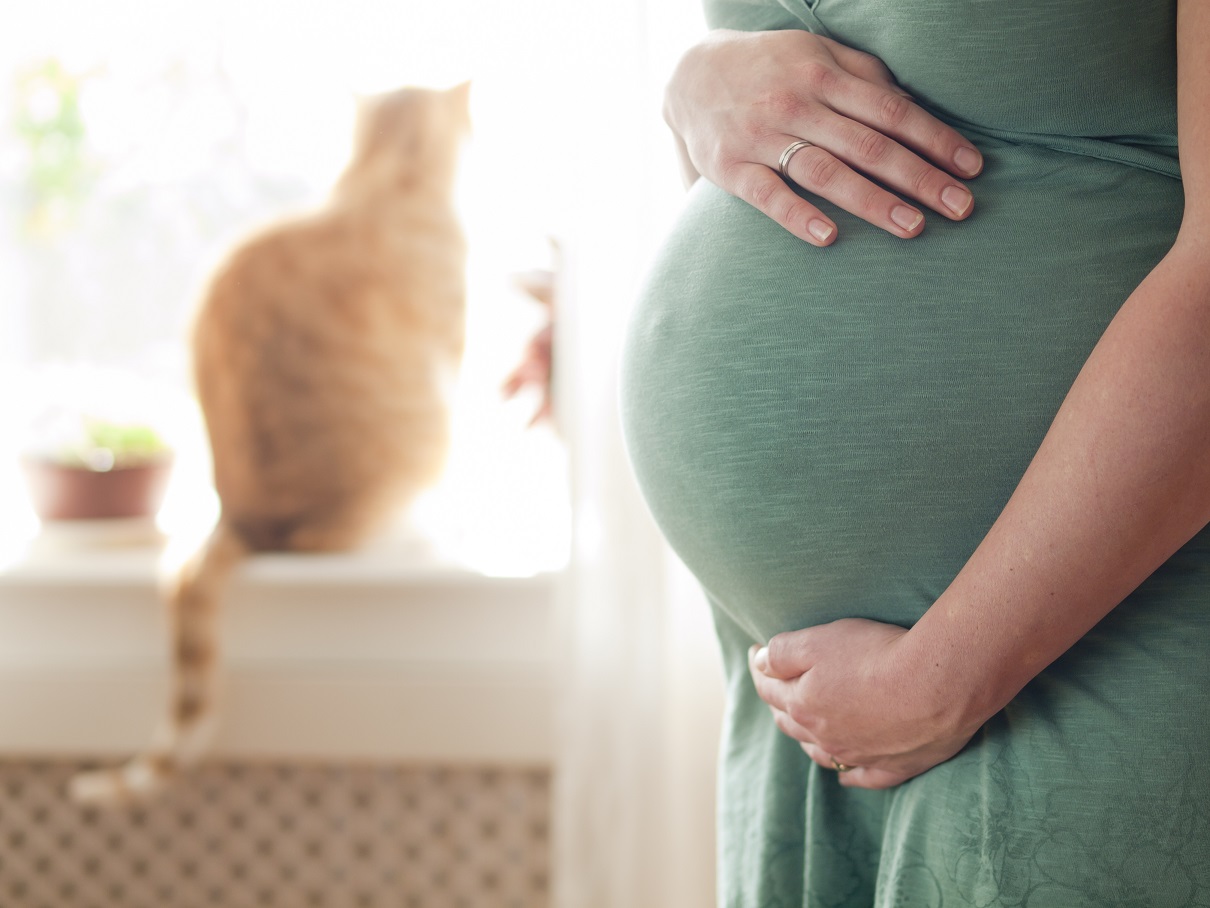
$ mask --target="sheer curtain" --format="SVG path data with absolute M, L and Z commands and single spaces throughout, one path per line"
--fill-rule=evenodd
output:
M 616 399 L 617 360 L 624 324 L 656 245 L 682 195 L 670 141 L 659 116 L 659 95 L 673 58 L 702 28 L 694 0 L 625 0 L 595 7 L 582 21 L 569 21 L 566 73 L 569 90 L 567 144 L 556 150 L 570 201 L 561 298 L 558 374 L 560 416 L 572 456 L 574 531 L 572 566 L 564 589 L 561 667 L 560 749 L 556 765 L 554 903 L 561 908 L 709 905 L 714 901 L 714 782 L 722 685 L 706 609 L 694 584 L 663 543 L 633 483 L 618 426 Z

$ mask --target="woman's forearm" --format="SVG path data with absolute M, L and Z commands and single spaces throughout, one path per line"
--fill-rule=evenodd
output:
M 1082 369 L 1035 457 L 997 522 L 950 586 L 907 636 L 918 664 L 939 690 L 965 691 L 971 699 L 961 705 L 968 720 L 977 725 L 1001 708 L 1032 678 L 1064 652 L 1210 520 L 1210 241 L 1203 232 L 1189 231 L 1128 299 Z

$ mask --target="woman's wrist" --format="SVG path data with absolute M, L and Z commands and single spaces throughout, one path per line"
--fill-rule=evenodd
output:
M 984 639 L 962 625 L 962 610 L 953 607 L 953 593 L 946 592 L 908 632 L 901 642 L 902 676 L 919 689 L 924 702 L 932 705 L 936 725 L 957 734 L 972 734 L 1009 702 L 1030 679 L 1015 648 Z

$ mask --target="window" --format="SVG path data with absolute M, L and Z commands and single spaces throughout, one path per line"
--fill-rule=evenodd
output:
M 53 437 L 77 414 L 151 422 L 177 447 L 177 473 L 160 521 L 173 533 L 207 523 L 215 514 L 200 425 L 188 393 L 187 329 L 201 283 L 222 254 L 252 227 L 319 204 L 343 165 L 349 148 L 355 97 L 408 84 L 448 85 L 472 77 L 475 136 L 464 163 L 460 202 L 471 250 L 468 343 L 448 479 L 417 511 L 428 532 L 473 564 L 491 572 L 522 573 L 559 566 L 565 555 L 568 526 L 561 447 L 550 430 L 525 431 L 533 401 L 503 402 L 497 388 L 543 315 L 514 285 L 511 274 L 552 265 L 549 238 L 558 233 L 568 193 L 545 178 L 544 160 L 559 143 L 559 114 L 568 90 L 546 64 L 555 0 L 500 4 L 450 4 L 384 0 L 298 4 L 268 0 L 212 0 L 208 3 L 63 0 L 28 7 L 20 27 L 0 35 L 0 301 L 0 359 L 9 393 L 0 404 L 6 464 L 14 451 Z M 0 469 L 0 504 L 8 514 L 0 549 L 37 531 L 16 472 Z

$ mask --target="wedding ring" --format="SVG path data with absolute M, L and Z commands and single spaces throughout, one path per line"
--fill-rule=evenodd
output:
M 837 773 L 844 773 L 852 770 L 857 767 L 848 765 L 838 761 L 836 758 L 832 757 L 831 760 L 833 767 Z
M 779 161 L 778 168 L 783 179 L 790 181 L 792 180 L 787 171 L 788 164 L 795 153 L 803 148 L 812 146 L 813 143 L 803 140 L 797 140 L 788 146 L 781 154 Z

